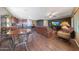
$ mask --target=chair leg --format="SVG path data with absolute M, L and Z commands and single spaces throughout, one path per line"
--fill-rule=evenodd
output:
M 15 49 L 15 45 L 13 40 L 11 38 L 9 41 L 10 47 L 10 49 L 14 51 Z
M 30 48 L 28 44 L 30 44 L 28 42 L 30 34 L 29 34 L 27 38 L 27 42 L 26 40 L 27 44 L 27 48 L 29 52 L 30 50 Z M 32 32 L 31 36 L 32 42 L 33 40 L 33 34 Z

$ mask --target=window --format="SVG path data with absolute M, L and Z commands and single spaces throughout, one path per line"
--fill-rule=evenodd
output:
M 37 20 L 37 26 L 43 26 L 43 20 Z

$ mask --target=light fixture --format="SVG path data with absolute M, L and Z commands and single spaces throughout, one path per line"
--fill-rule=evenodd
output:
M 32 17 L 30 16 L 27 17 L 30 19 L 32 19 Z
M 56 15 L 60 12 L 54 12 L 48 15 L 49 18 L 56 17 Z

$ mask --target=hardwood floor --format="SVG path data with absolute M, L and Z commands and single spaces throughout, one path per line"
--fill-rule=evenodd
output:
M 45 36 L 41 35 L 36 32 L 32 32 L 34 33 L 31 35 L 30 34 L 28 45 L 28 51 L 79 51 L 79 49 L 75 43 L 74 40 L 69 41 L 71 42 L 67 41 L 66 41 L 62 39 L 56 38 L 57 37 L 53 34 L 54 35 L 50 38 L 46 38 Z M 25 51 L 25 47 L 23 46 L 20 46 L 16 47 L 15 51 Z M 5 46 L 4 45 L 5 42 L 4 42 L 2 47 L 4 47 L 6 46 L 6 43 Z M 7 51 L 11 51 L 9 50 L 7 49 Z M 1 48 L 0 50 L 2 50 Z
M 69 42 L 70 41 L 65 41 L 61 39 L 56 38 L 54 34 L 52 37 L 53 38 L 47 38 L 42 35 L 39 34 L 35 32 L 33 34 L 33 39 L 31 40 L 30 40 L 30 41 L 28 45 L 30 51 L 78 51 L 79 49 L 75 43 L 73 42 L 75 41 Z M 30 39 L 32 38 L 30 36 Z

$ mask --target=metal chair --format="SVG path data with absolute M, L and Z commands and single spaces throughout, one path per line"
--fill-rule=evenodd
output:
M 30 50 L 28 44 L 29 44 L 28 40 L 29 42 L 29 37 L 32 33 L 32 31 L 28 32 L 26 32 L 22 34 L 19 34 L 18 38 L 19 42 L 17 43 L 15 47 L 22 45 L 24 48 L 25 46 L 25 50 Z M 30 27 L 25 25 L 26 26 L 23 25 L 22 27 L 18 26 L 16 27 L 19 29 L 27 29 L 25 30 L 30 29 L 31 29 L 31 25 Z M 32 38 L 33 40 L 33 35 Z
M 13 50 L 13 46 L 14 44 L 12 38 L 6 34 L 0 34 L 0 47 L 1 47 L 3 43 L 9 41 L 8 44 L 9 47 L 7 48 L 3 47 L 5 48 L 0 48 L 2 50 L 6 49 L 4 50 L 8 49 L 9 50 Z

